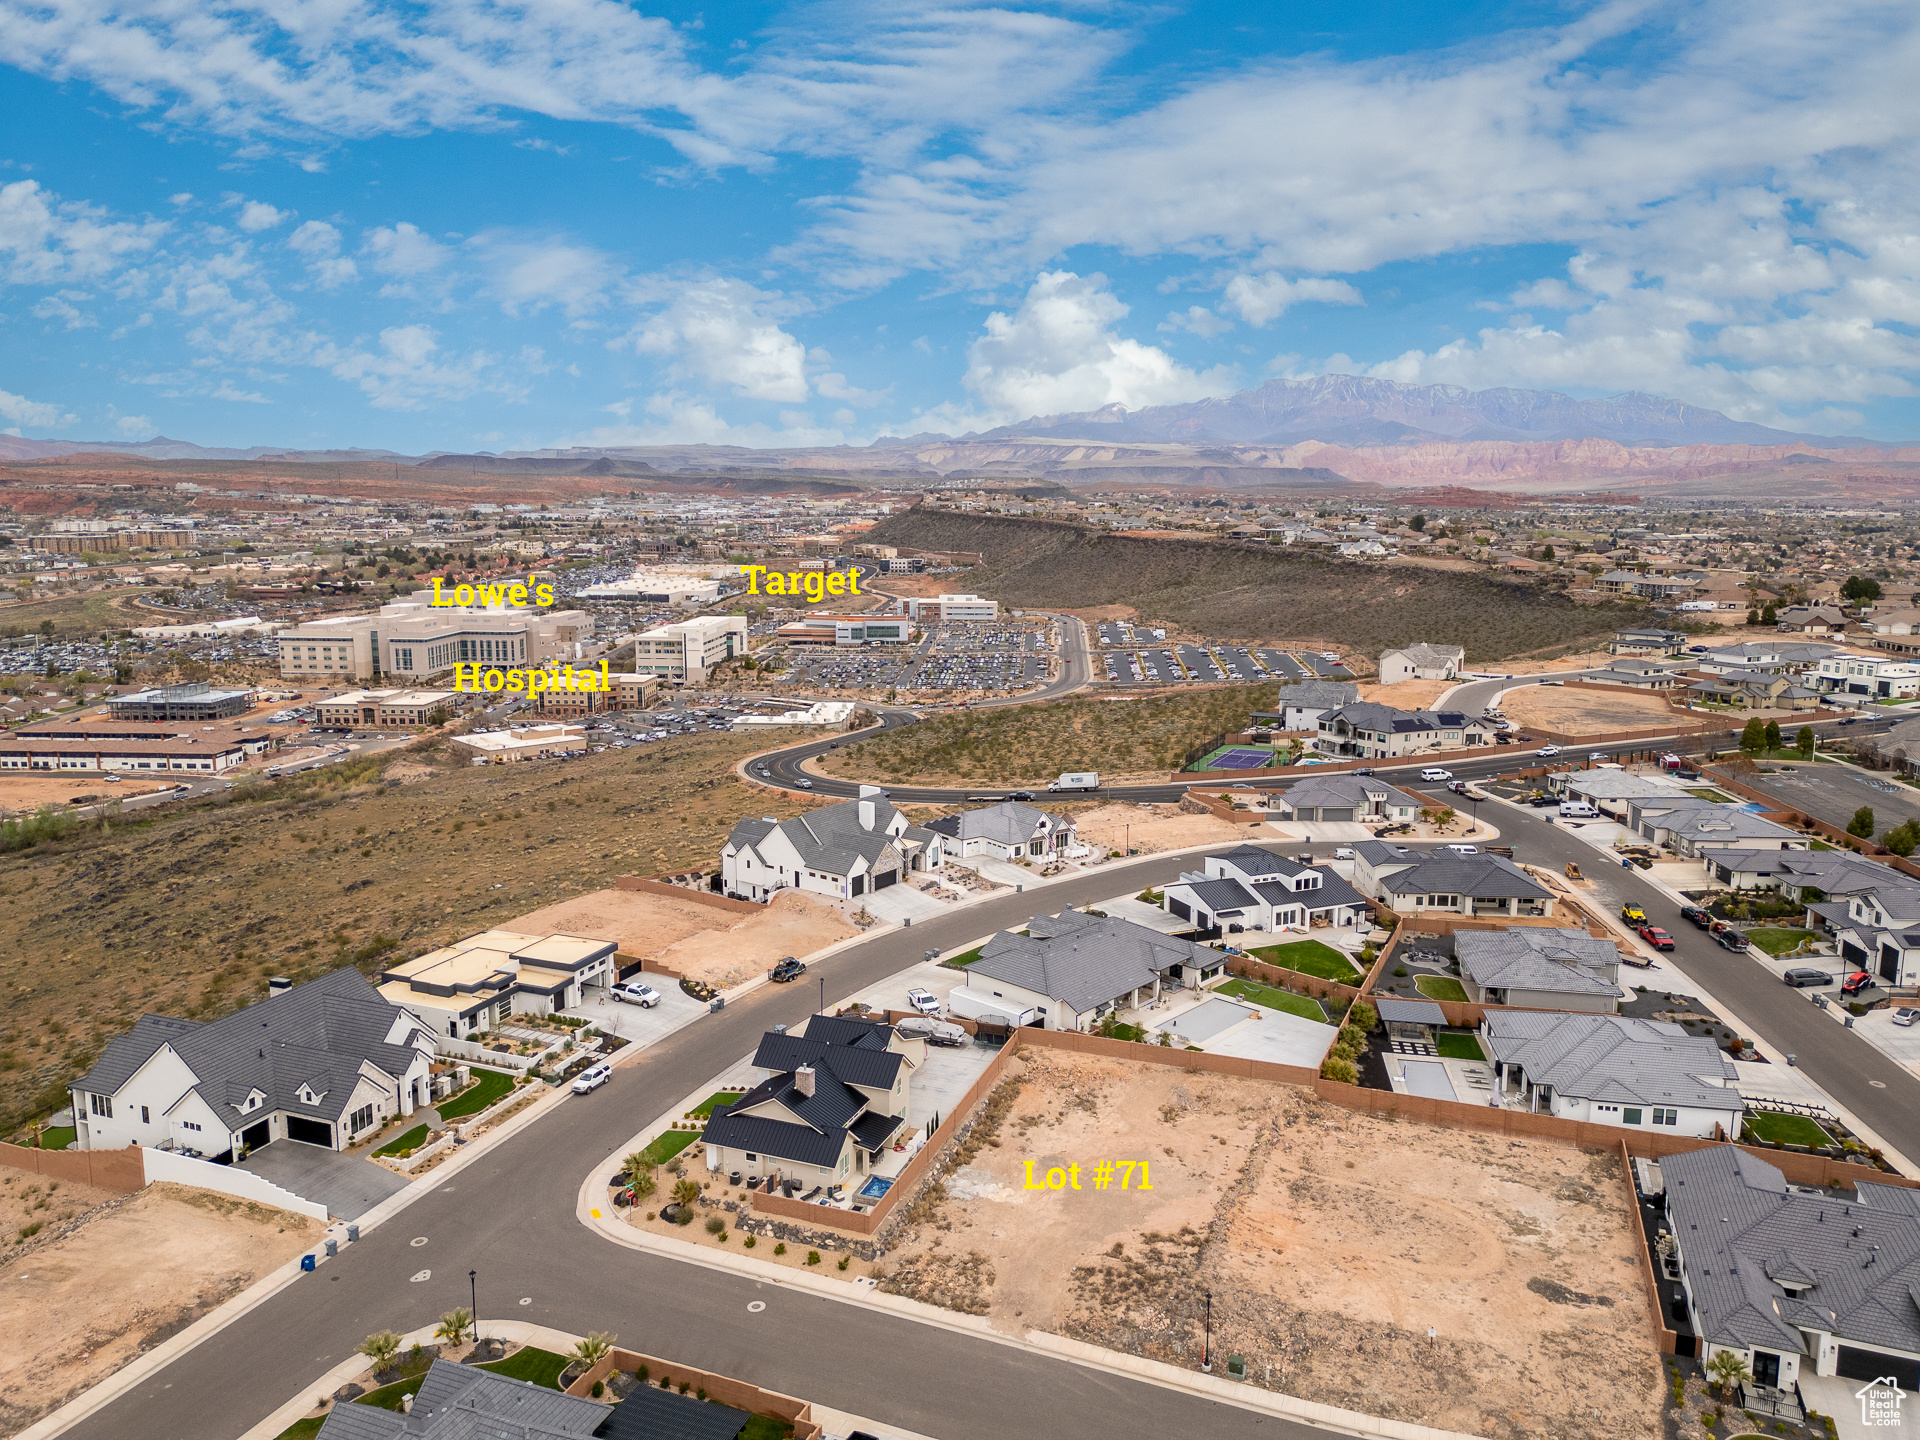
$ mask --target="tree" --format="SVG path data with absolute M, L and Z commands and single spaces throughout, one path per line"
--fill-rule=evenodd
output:
M 435 1338 L 453 1344 L 459 1344 L 470 1327 L 474 1328 L 474 1336 L 477 1341 L 477 1330 L 473 1313 L 465 1307 L 458 1307 L 442 1315 L 435 1331 Z
M 1803 759 L 1811 759 L 1815 748 L 1816 738 L 1810 726 L 1802 726 L 1796 737 L 1796 748 Z
M 1747 614 L 1745 623 L 1749 626 L 1757 626 L 1760 622 L 1760 611 L 1756 608 L 1750 608 Z
M 1545 562 L 1551 563 L 1555 562 L 1557 558 L 1555 549 L 1553 545 L 1549 544 L 1544 547 L 1540 558 Z
M 590 1369 L 609 1354 L 616 1336 L 608 1332 L 590 1332 L 587 1336 L 576 1344 L 571 1353 L 573 1359 L 586 1368 Z
M 1427 517 L 1423 514 L 1414 514 L 1409 521 L 1409 527 L 1416 532 L 1423 531 L 1427 522 Z
M 655 1167 L 646 1150 L 642 1149 L 629 1154 L 623 1163 L 629 1184 L 633 1187 L 636 1200 L 654 1194 L 656 1187 Z
M 1847 833 L 1861 839 L 1871 839 L 1875 832 L 1876 824 L 1873 809 L 1863 805 L 1856 812 L 1846 827 Z
M 1840 592 L 1843 598 L 1856 603 L 1878 601 L 1881 597 L 1881 587 L 1877 581 L 1870 577 L 1855 575 L 1850 577 L 1842 584 Z
M 1756 717 L 1749 720 L 1743 729 L 1740 740 L 1741 750 L 1749 752 L 1757 752 L 1764 748 L 1766 736 L 1764 723 Z
M 358 1353 L 368 1358 L 376 1372 L 389 1368 L 400 1351 L 402 1340 L 400 1336 L 390 1330 L 384 1330 L 369 1335 L 358 1348 Z
M 1734 1387 L 1752 1378 L 1748 1363 L 1738 1353 L 1725 1349 L 1717 1349 L 1706 1367 L 1715 1384 L 1720 1388 L 1723 1398 L 1730 1400 L 1733 1395 Z
M 1782 732 L 1777 720 L 1769 720 L 1765 727 L 1765 748 L 1770 752 L 1779 750 L 1782 745 Z
M 1911 856 L 1920 845 L 1920 824 L 1910 819 L 1904 823 L 1891 829 L 1881 837 L 1881 844 L 1898 856 L 1905 858 Z
M 1761 621 L 1763 625 L 1772 626 L 1777 625 L 1777 606 L 1769 602 L 1763 609 L 1761 615 Z
M 53 636 L 55 628 L 54 623 L 50 618 L 42 621 L 39 627 L 39 632 L 41 636 L 49 638 Z

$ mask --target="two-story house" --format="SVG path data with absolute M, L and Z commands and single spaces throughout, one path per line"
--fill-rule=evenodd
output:
M 1203 934 L 1357 925 L 1371 911 L 1367 900 L 1330 868 L 1303 863 L 1251 846 L 1242 846 L 1224 855 L 1205 857 L 1202 872 L 1183 873 L 1177 882 L 1162 887 L 1162 908 L 1175 917 L 1188 920 Z
M 1321 715 L 1312 747 L 1320 754 L 1344 758 L 1386 759 L 1493 743 L 1494 728 L 1482 719 L 1459 711 L 1405 711 L 1375 702 L 1358 702 Z
M 861 786 L 857 800 L 819 808 L 782 822 L 771 816 L 737 822 L 721 851 L 723 887 L 728 896 L 764 902 L 781 889 L 792 888 L 837 899 L 853 898 L 891 886 L 911 871 L 938 869 L 943 864 L 948 836 L 912 823 L 886 800 L 880 787 Z

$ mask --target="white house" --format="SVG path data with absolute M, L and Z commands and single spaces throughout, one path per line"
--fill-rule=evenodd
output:
M 861 786 L 858 799 L 813 810 L 784 822 L 770 817 L 738 821 L 721 851 L 723 885 L 728 896 L 765 902 L 779 889 L 792 888 L 837 899 L 857 897 L 895 884 L 909 871 L 938 869 L 944 861 L 947 836 L 913 824 L 885 799 L 880 787 Z
M 617 979 L 616 942 L 562 934 L 541 936 L 491 929 L 383 970 L 379 994 L 424 1019 L 436 1034 L 458 1040 L 507 1022 L 514 1013 L 550 1014 L 581 1006 L 590 990 L 603 994 Z
M 1920 662 L 1888 655 L 1876 656 L 1843 652 L 1822 658 L 1808 681 L 1811 687 L 1822 692 L 1882 698 L 1910 698 L 1920 693 Z
M 1072 819 L 1044 811 L 1025 802 L 1010 801 L 931 820 L 926 828 L 946 837 L 945 855 L 960 858 L 983 855 L 1009 861 L 1024 857 L 1044 858 L 1076 845 L 1076 829 Z
M 980 958 L 967 966 L 963 983 L 952 992 L 955 1013 L 968 1014 L 980 1008 L 1011 1014 L 1035 1012 L 1045 1029 L 1086 1031 L 1110 1011 L 1133 1009 L 1157 999 L 1165 989 L 1197 987 L 1223 970 L 1227 957 L 1222 951 L 1160 934 L 1127 920 L 1091 916 L 1071 909 L 1032 918 L 1025 936 L 1001 931 L 982 946 Z
M 1379 683 L 1390 685 L 1406 679 L 1457 679 L 1464 656 L 1464 648 L 1457 646 L 1439 645 L 1420 642 L 1405 647 L 1383 651 L 1379 663 Z
M 1300 681 L 1281 687 L 1277 697 L 1278 708 L 1273 712 L 1255 712 L 1251 717 L 1251 726 L 1286 731 L 1315 731 L 1321 715 L 1358 701 L 1358 687 L 1356 683 L 1313 679 Z
M 1332 870 L 1295 861 L 1252 846 L 1242 846 L 1224 855 L 1205 857 L 1203 871 L 1186 873 L 1162 889 L 1162 908 L 1174 916 L 1191 921 L 1197 930 L 1229 933 L 1356 925 L 1371 911 L 1366 899 Z
M 1405 822 L 1413 820 L 1427 803 L 1422 797 L 1399 790 L 1376 777 L 1347 774 L 1308 777 L 1273 797 L 1270 819 L 1275 814 L 1284 821 L 1298 823 L 1333 822 Z
M 144 1014 L 129 1032 L 110 1042 L 92 1068 L 70 1087 L 79 1149 L 108 1149 L 136 1145 L 218 1158 L 285 1139 L 341 1150 L 394 1114 L 407 1115 L 430 1101 L 435 1037 L 418 1016 L 383 999 L 358 971 L 346 968 L 294 988 L 279 982 L 266 1000 L 209 1023 Z
M 1458 711 L 1407 711 L 1377 702 L 1357 702 L 1321 714 L 1312 747 L 1320 754 L 1342 758 L 1389 759 L 1494 743 L 1495 728 L 1480 718 Z
M 1533 1111 L 1586 1122 L 1708 1138 L 1720 1131 L 1737 1134 L 1745 1109 L 1733 1063 L 1711 1038 L 1690 1036 L 1677 1024 L 1610 1015 L 1529 1010 L 1488 1010 L 1479 1031 L 1493 1065 L 1499 1094 L 1524 1096 Z

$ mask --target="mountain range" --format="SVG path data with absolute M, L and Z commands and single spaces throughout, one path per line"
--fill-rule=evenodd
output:
M 1478 391 L 1447 385 L 1415 385 L 1363 376 L 1325 375 L 1304 380 L 1277 379 L 1231 396 L 1133 410 L 1115 404 L 1091 411 L 1034 417 L 965 439 L 1078 438 L 1112 443 L 1291 444 L 1309 441 L 1343 445 L 1399 445 L 1429 442 L 1611 440 L 1629 446 L 1814 444 L 1825 447 L 1880 448 L 1880 442 L 1860 438 L 1807 435 L 1734 420 L 1723 414 L 1672 399 L 1632 391 L 1600 400 L 1577 400 L 1557 392 L 1501 388 Z

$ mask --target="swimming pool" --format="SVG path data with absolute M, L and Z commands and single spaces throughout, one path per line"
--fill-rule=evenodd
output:
M 877 1176 L 871 1176 L 856 1194 L 861 1199 L 876 1200 L 883 1197 L 894 1183 L 892 1178 Z

